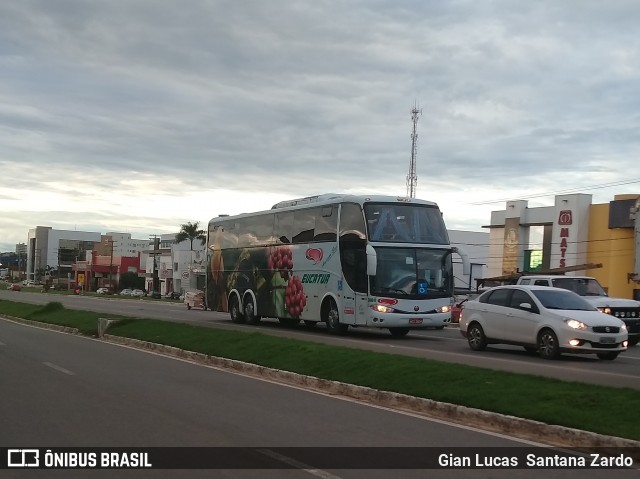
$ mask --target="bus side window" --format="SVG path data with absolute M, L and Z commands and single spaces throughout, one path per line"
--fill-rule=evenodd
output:
M 351 288 L 358 292 L 367 292 L 366 257 L 365 225 L 363 213 L 359 205 L 355 204 L 347 203 L 341 205 L 340 220 L 340 252 L 343 271 L 345 279 Z
M 318 209 L 317 214 L 315 218 L 314 241 L 336 241 L 337 235 L 337 207 L 333 205 L 331 206 L 326 206 Z
M 294 211 L 293 234 L 293 243 L 306 243 L 313 242 L 315 222 L 315 212 L 316 208 L 313 208 Z
M 276 214 L 274 226 L 274 235 L 280 243 L 289 244 L 292 242 L 292 237 L 293 223 L 294 219 L 293 212 L 281 212 Z
M 350 203 L 341 204 L 340 219 L 340 238 L 347 234 L 353 234 L 364 240 L 365 238 L 365 225 L 363 213 L 359 205 Z

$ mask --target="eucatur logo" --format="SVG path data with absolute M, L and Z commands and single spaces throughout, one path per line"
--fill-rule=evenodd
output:
M 560 225 L 571 225 L 572 223 L 572 211 L 570 210 L 563 210 L 559 212 L 558 223 Z
M 305 255 L 308 260 L 313 261 L 314 264 L 317 264 L 322 260 L 323 256 L 323 250 L 318 248 L 310 248 L 306 250 Z

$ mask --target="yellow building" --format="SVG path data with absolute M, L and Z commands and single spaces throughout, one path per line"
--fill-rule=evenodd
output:
M 640 285 L 629 278 L 633 273 L 636 250 L 634 226 L 632 221 L 612 221 L 615 212 L 611 210 L 619 205 L 621 220 L 628 219 L 623 216 L 629 212 L 629 205 L 635 204 L 640 195 L 616 195 L 613 202 L 602 204 L 594 204 L 590 207 L 587 258 L 588 263 L 602 263 L 602 268 L 588 269 L 586 274 L 594 277 L 607 289 L 610 296 L 625 298 L 634 298 L 634 290 L 638 290 Z

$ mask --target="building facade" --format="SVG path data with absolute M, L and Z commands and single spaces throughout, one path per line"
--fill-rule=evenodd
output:
M 592 204 L 592 196 L 587 194 L 556 195 L 553 206 L 529 208 L 526 200 L 507 201 L 505 210 L 491 212 L 491 224 L 485 227 L 490 229 L 488 277 L 499 277 L 521 272 L 554 271 L 593 276 L 606 288 L 611 296 L 633 298 L 640 296 L 640 277 L 638 269 L 639 245 L 638 224 L 640 217 L 636 214 L 640 200 L 640 195 L 618 195 L 607 204 Z
M 39 226 L 29 230 L 28 237 L 26 259 L 26 279 L 40 281 L 51 275 L 69 279 L 72 273 L 74 263 L 85 258 L 87 252 L 93 250 L 95 243 L 100 241 L 102 235 L 98 232 L 92 232 L 61 230 L 57 230 L 50 227 Z

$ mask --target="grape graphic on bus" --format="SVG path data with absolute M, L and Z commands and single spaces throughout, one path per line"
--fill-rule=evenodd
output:
M 290 272 L 293 266 L 292 253 L 290 246 L 278 246 L 272 250 L 269 254 L 267 261 L 268 268 L 274 271 L 278 271 L 283 279 L 286 280 L 290 277 Z
M 285 308 L 293 318 L 299 318 L 306 304 L 306 298 L 302 284 L 302 283 L 299 277 L 295 275 L 289 279 L 285 291 Z

